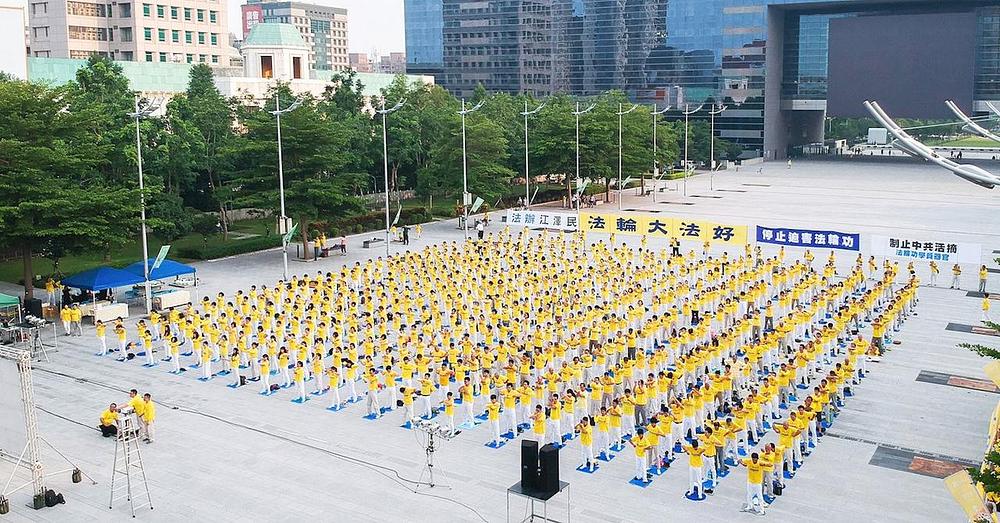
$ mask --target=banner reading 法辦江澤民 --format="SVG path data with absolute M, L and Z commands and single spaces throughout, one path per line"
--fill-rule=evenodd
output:
M 766 243 L 794 247 L 833 249 L 860 251 L 860 234 L 835 231 L 785 228 L 758 226 L 756 228 L 756 242 L 761 243 Z
M 982 260 L 980 244 L 930 240 L 920 237 L 907 237 L 871 235 L 871 251 L 873 255 L 913 260 L 938 261 L 956 263 L 981 264 Z
M 578 227 L 578 218 L 576 214 L 542 211 L 520 210 L 508 210 L 506 214 L 501 217 L 501 224 L 518 225 L 522 225 L 528 227 L 543 228 L 567 231 L 575 231 Z

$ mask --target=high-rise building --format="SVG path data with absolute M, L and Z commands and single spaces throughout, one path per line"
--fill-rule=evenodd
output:
M 28 7 L 31 54 L 36 57 L 85 58 L 95 54 L 123 61 L 204 63 L 214 66 L 228 66 L 235 52 L 229 44 L 226 3 L 222 0 L 150 0 L 150 2 L 123 2 L 99 3 L 71 0 L 29 0 Z
M 387 55 L 382 55 L 379 60 L 378 65 L 378 72 L 386 74 L 401 74 L 406 72 L 406 54 L 402 52 L 391 52 Z
M 348 54 L 350 68 L 356 72 L 362 72 L 369 73 L 375 71 L 375 64 L 370 59 L 367 53 L 350 53 Z
M 348 32 L 347 28 L 348 14 L 346 9 L 301 2 L 282 2 L 262 0 L 247 0 L 247 4 L 242 6 L 244 38 L 254 23 L 284 23 L 294 25 L 299 31 L 310 48 L 309 59 L 314 69 L 321 70 L 345 71 L 350 69 L 348 54 Z
M 822 140 L 827 116 L 861 116 L 858 96 L 897 97 L 900 90 L 888 88 L 891 81 L 927 95 L 934 102 L 900 104 L 909 110 L 929 112 L 899 116 L 932 117 L 945 99 L 966 96 L 969 111 L 986 111 L 983 102 L 1000 99 L 1000 6 L 1000 1 L 899 0 L 891 2 L 860 0 L 520 0 L 405 0 L 407 71 L 435 75 L 439 83 L 457 95 L 467 97 L 480 82 L 490 91 L 529 92 L 539 95 L 562 92 L 585 97 L 611 89 L 622 89 L 637 103 L 707 105 L 694 118 L 707 118 L 708 103 L 725 103 L 728 109 L 716 119 L 717 135 L 742 145 L 746 155 L 782 158 L 794 147 Z M 943 74 L 926 68 L 943 62 L 955 71 Z M 875 82 L 868 94 L 859 94 L 863 80 Z M 952 81 L 947 87 L 936 80 Z

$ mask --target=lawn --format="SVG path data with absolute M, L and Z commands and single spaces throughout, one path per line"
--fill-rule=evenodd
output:
M 986 138 L 973 136 L 969 136 L 957 139 L 945 141 L 934 144 L 934 146 L 941 147 L 967 147 L 990 148 L 996 148 L 1000 147 L 1000 143 L 994 141 Z
M 142 259 L 141 237 L 128 243 L 112 249 L 108 258 L 98 251 L 65 257 L 59 260 L 59 271 L 65 275 L 70 275 L 102 265 L 109 265 L 115 267 L 123 267 Z M 264 235 L 268 227 L 273 229 L 274 221 L 270 217 L 233 222 L 229 230 L 236 237 L 224 241 L 221 234 L 208 240 L 212 243 L 233 243 L 242 241 L 250 235 Z M 0 262 L 0 280 L 17 284 L 21 282 L 23 270 L 21 259 Z M 171 253 L 175 253 L 178 248 L 186 246 L 195 246 L 203 244 L 203 238 L 197 234 L 190 234 L 171 242 Z M 35 257 L 33 261 L 33 273 L 44 277 L 53 272 L 53 262 L 47 258 Z M 155 257 L 162 245 L 168 243 L 149 235 L 148 240 L 148 250 L 150 257 Z M 184 262 L 191 261 L 168 254 L 169 258 Z

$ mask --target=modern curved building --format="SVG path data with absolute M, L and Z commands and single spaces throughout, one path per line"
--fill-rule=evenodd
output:
M 943 100 L 953 99 L 968 113 L 986 112 L 985 101 L 1000 100 L 1000 1 L 927 0 L 404 0 L 408 72 L 434 75 L 437 82 L 459 95 L 468 95 L 480 82 L 489 90 L 545 94 L 562 91 L 585 97 L 609 89 L 624 89 L 635 101 L 679 104 L 721 101 L 731 107 L 716 121 L 720 137 L 741 143 L 750 157 L 783 158 L 793 146 L 822 141 L 826 116 L 865 116 L 863 100 L 876 100 L 898 117 L 950 117 Z

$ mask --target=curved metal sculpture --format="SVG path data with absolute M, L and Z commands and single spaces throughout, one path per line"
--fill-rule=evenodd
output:
M 952 100 L 946 100 L 945 103 L 954 114 L 966 124 L 964 128 L 970 132 L 994 141 L 1000 143 L 1000 136 L 997 135 L 981 126 L 964 113 Z
M 925 145 L 913 138 L 887 115 L 877 102 L 865 101 L 863 105 L 876 120 L 885 127 L 895 139 L 892 143 L 893 147 L 897 148 L 912 156 L 919 157 L 947 169 L 956 175 L 966 180 L 988 189 L 993 189 L 996 185 L 1000 185 L 1000 178 L 976 166 L 967 164 L 959 164 L 947 158 L 941 156 Z

